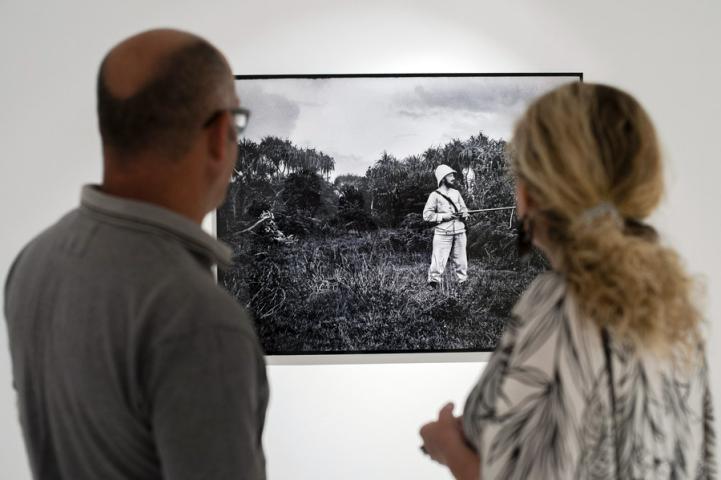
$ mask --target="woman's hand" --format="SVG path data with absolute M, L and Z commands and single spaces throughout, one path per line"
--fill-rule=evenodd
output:
M 448 467 L 457 480 L 478 480 L 480 471 L 480 460 L 477 454 L 467 444 L 462 429 L 460 417 L 453 417 L 453 403 L 448 403 L 439 412 L 438 420 L 425 424 L 420 430 L 420 434 L 423 440 L 423 449 L 432 459 Z

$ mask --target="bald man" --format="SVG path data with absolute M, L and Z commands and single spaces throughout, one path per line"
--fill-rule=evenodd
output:
M 104 171 L 102 185 L 83 187 L 80 205 L 29 243 L 18 256 L 8 276 L 5 293 L 5 308 L 21 422 L 34 478 L 46 480 L 185 479 L 261 479 L 266 477 L 261 439 L 268 397 L 264 359 L 249 317 L 230 295 L 216 285 L 211 270 L 213 264 L 228 265 L 232 251 L 199 228 L 203 217 L 223 201 L 237 154 L 237 133 L 249 114 L 239 107 L 231 71 L 224 57 L 209 43 L 191 34 L 170 30 L 154 30 L 131 37 L 112 49 L 101 64 L 97 85 L 99 126 L 103 144 Z

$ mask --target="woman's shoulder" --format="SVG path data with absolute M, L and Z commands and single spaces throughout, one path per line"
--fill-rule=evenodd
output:
M 530 284 L 520 297 L 513 309 L 512 314 L 518 320 L 523 323 L 531 317 L 537 317 L 554 309 L 559 307 L 567 297 L 567 283 L 563 275 L 554 271 L 548 271 L 538 275 Z

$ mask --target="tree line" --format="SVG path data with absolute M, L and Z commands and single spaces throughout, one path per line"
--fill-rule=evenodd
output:
M 225 227 L 229 229 L 257 218 L 265 210 L 281 217 L 290 217 L 291 230 L 298 230 L 299 223 L 306 222 L 308 232 L 323 224 L 350 229 L 397 228 L 411 221 L 420 222 L 420 214 L 430 192 L 437 188 L 434 171 L 439 164 L 447 164 L 459 172 L 458 186 L 470 208 L 480 208 L 513 205 L 513 189 L 511 180 L 506 173 L 506 142 L 501 139 L 492 139 L 480 132 L 464 140 L 454 139 L 443 145 L 431 146 L 419 154 L 398 158 L 384 151 L 364 175 L 342 174 L 329 181 L 335 169 L 335 160 L 329 155 L 317 149 L 299 147 L 289 140 L 268 136 L 257 142 L 246 138 L 239 143 L 238 155 L 227 200 L 222 209 L 222 217 L 227 220 Z M 302 227 L 298 234 L 306 233 Z

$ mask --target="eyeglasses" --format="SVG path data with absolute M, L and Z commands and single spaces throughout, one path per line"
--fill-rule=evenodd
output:
M 240 107 L 234 107 L 236 108 L 221 109 L 214 112 L 203 124 L 203 128 L 207 127 L 211 124 L 224 112 L 229 112 L 233 117 L 233 121 L 237 139 L 239 141 L 243 132 L 248 124 L 250 114 L 250 110 Z

